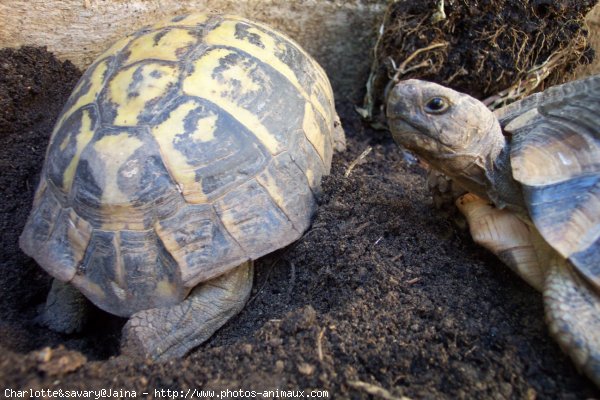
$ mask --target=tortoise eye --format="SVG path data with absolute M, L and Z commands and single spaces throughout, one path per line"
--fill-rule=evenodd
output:
M 445 112 L 449 107 L 449 101 L 442 97 L 434 97 L 429 99 L 425 105 L 425 111 L 429 113 L 437 114 Z

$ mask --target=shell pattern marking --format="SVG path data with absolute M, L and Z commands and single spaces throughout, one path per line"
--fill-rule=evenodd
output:
M 335 112 L 331 87 L 322 68 L 293 41 L 263 25 L 232 16 L 197 14 L 177 17 L 142 30 L 115 43 L 85 73 L 66 104 L 53 133 L 32 213 L 21 237 L 21 247 L 54 277 L 73 283 L 98 306 L 114 314 L 128 316 L 142 309 L 172 305 L 182 300 L 194 285 L 217 276 L 249 259 L 254 259 L 296 240 L 308 226 L 315 207 L 314 193 L 319 190 L 320 178 L 329 172 L 332 155 Z
M 520 107 L 527 110 L 516 117 L 510 115 L 513 109 L 509 107 L 501 117 L 508 122 L 505 129 L 513 134 L 511 157 L 514 177 L 522 184 L 530 215 L 545 240 L 563 257 L 569 259 L 596 289 L 600 291 L 600 266 L 597 261 L 600 257 L 600 169 L 600 137 L 597 111 L 600 107 L 600 76 L 551 88 L 523 101 Z

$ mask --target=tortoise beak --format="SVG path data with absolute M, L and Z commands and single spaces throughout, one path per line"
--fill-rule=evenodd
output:
M 414 135 L 420 135 L 421 133 L 419 130 L 407 121 L 399 117 L 394 118 L 388 118 L 388 124 L 392 133 L 392 135 L 397 142 L 403 144 L 407 141 L 404 140 Z
M 431 136 L 427 130 L 422 130 L 402 118 L 398 117 L 396 118 L 389 118 L 388 121 L 391 132 L 395 142 L 405 148 L 414 152 L 421 157 L 430 160 L 436 154 L 446 154 L 449 150 L 446 146 L 439 142 L 439 140 Z
M 422 132 L 405 120 L 399 117 L 397 118 L 392 118 L 388 119 L 388 122 L 394 141 L 401 146 L 413 151 L 420 152 L 424 139 Z

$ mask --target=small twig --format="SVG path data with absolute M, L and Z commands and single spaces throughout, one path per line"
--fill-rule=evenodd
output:
M 353 230 L 353 234 L 358 236 L 365 228 L 372 224 L 372 222 L 370 221 L 368 221 L 361 224 Z
M 317 340 L 317 349 L 318 357 L 320 361 L 323 361 L 323 357 L 322 342 L 323 337 L 326 330 L 326 328 L 322 328 L 318 335 Z
M 390 260 L 392 263 L 397 261 L 399 259 L 403 257 L 403 254 L 399 254 L 395 256 Z
M 432 66 L 432 61 L 429 59 L 426 60 L 418 64 L 412 66 L 404 70 L 404 74 L 405 74 L 414 70 L 421 68 Z
M 407 68 L 408 63 L 409 63 L 421 53 L 442 47 L 446 47 L 450 44 L 447 42 L 442 42 L 440 43 L 436 43 L 416 50 L 397 67 L 393 59 L 389 58 L 390 63 L 392 64 L 392 69 L 396 71 L 393 76 L 388 81 L 384 89 L 384 99 L 387 99 L 388 93 L 400 79 L 400 77 L 410 72 L 420 68 L 429 67 L 433 64 L 430 58 L 417 64 Z
M 386 400 L 411 400 L 410 398 L 403 396 L 395 396 L 390 392 L 382 387 L 371 384 L 357 380 L 352 381 L 348 381 L 347 384 L 356 389 L 365 391 L 366 393 L 382 398 Z
M 418 49 L 416 50 L 400 64 L 400 66 L 396 68 L 396 72 L 391 80 L 394 82 L 398 81 L 399 77 L 407 73 L 408 71 L 416 69 L 418 66 L 424 64 L 422 63 L 407 70 L 407 65 L 415 58 L 421 53 L 439 48 L 448 46 L 449 42 L 442 42 L 440 43 L 435 43 L 423 48 Z
M 478 346 L 473 346 L 472 348 L 467 351 L 464 355 L 464 357 L 465 357 L 469 355 L 478 348 L 476 347 Z
M 290 265 L 290 279 L 287 292 L 286 295 L 287 302 L 289 302 L 290 301 L 294 286 L 295 286 L 295 277 L 296 279 L 295 267 L 294 263 L 290 261 L 289 263 Z
M 373 113 L 373 109 L 375 101 L 374 99 L 373 86 L 377 75 L 376 72 L 379 67 L 379 59 L 378 52 L 386 29 L 386 25 L 389 21 L 391 11 L 393 7 L 387 7 L 383 19 L 383 21 L 379 28 L 376 42 L 373 48 L 373 59 L 366 85 L 366 92 L 362 107 L 355 107 L 356 111 L 360 114 L 363 119 L 371 120 Z
M 361 161 L 372 151 L 372 147 L 368 145 L 367 149 L 362 152 L 357 159 L 350 163 L 344 175 L 347 179 L 349 177 L 352 171 L 360 161 Z
M 406 281 L 406 285 L 407 284 L 411 285 L 416 283 L 420 281 L 422 279 L 419 277 L 417 277 Z

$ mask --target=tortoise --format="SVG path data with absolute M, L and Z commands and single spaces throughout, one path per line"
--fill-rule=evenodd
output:
M 466 219 L 474 241 L 491 251 L 536 289 L 543 293 L 545 315 L 551 332 L 562 348 L 596 384 L 600 386 L 600 75 L 553 87 L 492 112 L 484 104 L 469 96 L 437 84 L 413 79 L 397 82 L 389 94 L 386 105 L 386 113 L 392 135 L 396 142 L 414 152 L 436 170 L 447 176 L 466 193 L 456 199 L 456 205 Z
M 39 319 L 53 330 L 71 332 L 82 329 L 85 297 L 102 310 L 129 319 L 123 328 L 122 353 L 164 360 L 180 357 L 209 337 L 244 306 L 252 288 L 253 260 L 296 241 L 308 228 L 314 213 L 322 176 L 330 172 L 333 150 L 343 150 L 345 142 L 328 78 L 317 62 L 289 37 L 261 23 L 230 15 L 200 13 L 177 16 L 140 30 L 116 42 L 94 61 L 72 92 L 53 130 L 31 212 L 19 241 L 21 248 L 55 279 Z

